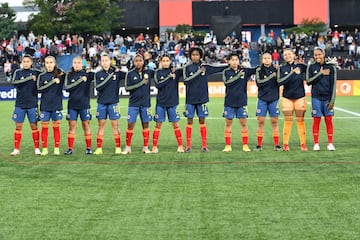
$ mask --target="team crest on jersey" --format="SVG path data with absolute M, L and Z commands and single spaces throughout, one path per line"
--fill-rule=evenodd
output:
M 234 76 L 230 76 L 230 79 L 234 78 L 232 77 Z
M 48 82 L 49 81 L 44 81 L 44 84 L 47 84 Z
M 164 75 L 163 77 L 162 75 L 160 79 L 164 79 Z
M 25 79 L 23 78 L 25 77 L 21 77 L 21 80 Z
M 289 73 L 287 72 L 283 73 L 286 75 Z
M 100 80 L 103 81 L 104 79 L 104 77 L 101 77 Z
M 191 73 L 188 75 L 192 76 L 193 74 L 193 72 L 189 72 Z
M 133 80 L 137 80 L 137 79 L 136 75 L 133 79 Z
M 314 72 L 315 74 L 319 72 L 317 71 L 316 69 Z
M 71 82 L 75 82 L 75 79 L 72 79 Z

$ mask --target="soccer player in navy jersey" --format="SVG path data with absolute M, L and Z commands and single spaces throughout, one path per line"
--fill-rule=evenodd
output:
M 154 75 L 154 71 L 147 69 L 144 65 L 144 60 L 143 55 L 137 54 L 134 59 L 134 68 L 126 74 L 125 81 L 125 89 L 130 92 L 130 95 L 128 109 L 128 125 L 126 133 L 126 146 L 122 154 L 127 154 L 131 153 L 131 145 L 133 133 L 136 121 L 138 115 L 140 115 L 140 119 L 142 124 L 143 146 L 143 153 L 152 153 L 148 147 L 149 138 L 150 134 L 149 123 L 152 119 L 150 107 L 151 107 L 150 98 L 150 82 Z
M 53 56 L 49 56 L 45 58 L 45 71 L 38 76 L 37 85 L 38 90 L 41 94 L 40 107 L 40 117 L 42 129 L 41 131 L 42 145 L 42 150 L 41 155 L 48 155 L 48 134 L 49 122 L 52 118 L 53 135 L 54 139 L 54 155 L 60 155 L 60 149 L 59 151 L 60 141 L 60 123 L 63 116 L 61 112 L 63 108 L 62 101 L 62 93 L 64 82 L 65 75 L 63 71 L 57 67 L 56 60 Z
M 68 108 L 68 112 L 66 117 L 68 121 L 69 126 L 68 135 L 68 149 L 65 153 L 65 155 L 70 155 L 73 153 L 73 149 L 75 137 L 76 122 L 79 115 L 82 122 L 82 126 L 84 133 L 86 148 L 85 154 L 92 154 L 91 145 L 92 137 L 89 124 L 92 117 L 90 111 L 90 90 L 91 82 L 93 79 L 93 74 L 85 71 L 82 66 L 82 57 L 76 57 L 73 59 L 71 71 L 66 74 L 65 81 L 65 88 L 67 92 L 69 92 Z
M 333 144 L 333 133 L 334 129 L 332 119 L 334 115 L 334 107 L 336 92 L 337 71 L 335 66 L 325 62 L 325 52 L 320 48 L 314 48 L 314 57 L 315 63 L 311 64 L 307 67 L 306 74 L 306 78 L 307 84 L 312 86 L 311 94 L 312 98 L 312 111 L 313 123 L 312 130 L 313 134 L 314 144 L 313 151 L 320 151 L 319 138 L 319 131 L 320 127 L 321 117 L 324 116 L 325 120 L 328 142 L 327 149 L 330 151 L 335 151 L 335 148 Z
M 37 91 L 37 86 L 36 82 L 39 71 L 31 68 L 33 63 L 31 55 L 24 55 L 22 59 L 22 68 L 15 71 L 13 75 L 12 84 L 15 86 L 17 93 L 15 105 L 15 109 L 12 118 L 16 125 L 14 133 L 14 149 L 11 153 L 12 157 L 13 156 L 20 154 L 20 145 L 22 137 L 22 130 L 24 121 L 26 116 L 28 118 L 32 132 L 32 136 L 34 144 L 35 151 L 35 155 L 40 155 L 41 153 L 39 147 L 39 132 L 37 124 L 37 105 L 38 100 Z
M 279 110 L 278 106 L 279 92 L 279 87 L 277 81 L 277 72 L 276 68 L 272 64 L 272 57 L 270 53 L 264 53 L 262 56 L 262 62 L 261 66 L 256 69 L 256 84 L 258 87 L 258 97 L 256 113 L 257 118 L 258 122 L 257 137 L 257 145 L 255 149 L 257 151 L 262 151 L 262 142 L 264 134 L 264 130 L 265 120 L 267 113 L 269 113 L 271 125 L 272 125 L 272 134 L 274 145 L 274 150 L 278 151 L 282 149 L 279 145 L 279 131 L 278 122 Z
M 119 103 L 119 96 L 120 80 L 124 78 L 125 74 L 111 66 L 111 61 L 110 56 L 106 53 L 101 54 L 101 65 L 102 69 L 100 71 L 96 72 L 94 77 L 95 81 L 95 87 L 98 93 L 97 102 L 97 109 L 96 116 L 98 120 L 97 143 L 97 148 L 94 152 L 95 155 L 103 154 L 103 149 L 102 149 L 104 134 L 104 130 L 106 123 L 106 119 L 109 118 L 113 133 L 113 136 L 115 144 L 115 154 L 121 154 L 121 147 L 120 132 L 118 120 L 120 118 Z
M 225 146 L 222 152 L 231 152 L 232 150 L 231 142 L 232 134 L 232 124 L 233 118 L 239 119 L 240 124 L 241 128 L 242 142 L 243 146 L 242 148 L 244 152 L 249 152 L 251 151 L 248 145 L 248 131 L 247 120 L 248 116 L 247 105 L 247 82 L 251 75 L 255 74 L 256 68 L 245 68 L 239 65 L 239 61 L 240 63 L 239 56 L 235 53 L 231 53 L 228 58 L 229 67 L 223 71 L 222 76 L 226 88 L 225 92 L 224 107 L 223 117 L 225 118 L 225 130 L 224 128 Z
M 296 116 L 296 121 L 300 143 L 300 147 L 301 151 L 307 151 L 306 142 L 306 130 L 304 118 L 307 103 L 306 100 L 304 86 L 304 74 L 306 71 L 306 65 L 302 63 L 295 63 L 295 55 L 292 49 L 284 49 L 284 57 L 285 63 L 279 66 L 278 71 L 278 83 L 283 86 L 282 109 L 284 116 L 283 139 L 283 151 L 290 151 L 289 142 L 290 138 L 294 111 Z
M 196 113 L 199 119 L 201 139 L 202 139 L 202 143 L 201 152 L 208 152 L 209 150 L 207 144 L 207 130 L 205 122 L 205 118 L 209 115 L 207 104 L 209 102 L 208 85 L 208 75 L 218 72 L 220 72 L 225 69 L 227 65 L 217 67 L 204 64 L 201 60 L 203 56 L 203 52 L 201 48 L 197 47 L 192 47 L 189 51 L 190 58 L 191 62 L 183 67 L 183 80 L 186 87 L 186 109 L 183 116 L 187 117 L 186 134 L 186 147 L 185 152 L 190 153 L 192 149 L 191 145 L 192 131 L 193 119 Z
M 160 58 L 160 68 L 155 71 L 154 77 L 155 85 L 158 90 L 156 101 L 156 112 L 154 118 L 156 124 L 155 128 L 153 132 L 153 143 L 152 152 L 157 154 L 158 150 L 158 141 L 162 124 L 165 120 L 167 114 L 169 122 L 171 122 L 173 127 L 178 146 L 177 151 L 179 153 L 183 153 L 184 149 L 182 143 L 182 135 L 179 124 L 180 117 L 178 109 L 179 100 L 178 87 L 179 79 L 182 75 L 182 69 L 172 69 L 171 64 L 171 60 L 169 56 L 165 55 Z

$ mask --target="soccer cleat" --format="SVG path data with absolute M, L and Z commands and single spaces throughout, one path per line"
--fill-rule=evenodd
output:
M 93 154 L 96 155 L 102 155 L 103 153 L 102 148 L 97 148 L 94 152 Z
M 85 152 L 85 154 L 90 155 L 92 154 L 92 150 L 89 148 L 87 148 Z
M 120 147 L 116 147 L 115 149 L 115 153 L 116 155 L 121 154 L 121 148 Z
M 43 148 L 41 154 L 43 156 L 48 155 L 48 148 Z
M 232 149 L 231 145 L 226 145 L 224 149 L 221 151 L 226 152 L 231 152 L 232 150 Z
M 190 147 L 186 147 L 185 152 L 186 153 L 190 153 L 192 150 L 192 148 Z
M 39 148 L 35 148 L 34 152 L 36 156 L 37 155 L 41 155 L 41 152 Z
M 320 146 L 317 142 L 315 145 L 314 143 L 313 151 L 319 151 L 320 150 Z
M 206 147 L 202 147 L 201 150 L 201 152 L 205 153 L 209 152 L 209 149 Z
M 251 152 L 251 150 L 247 144 L 244 144 L 243 147 L 243 151 L 246 152 Z
M 305 144 L 301 144 L 300 148 L 302 152 L 303 151 L 308 151 L 308 149 Z
M 184 152 L 184 147 L 183 146 L 179 146 L 177 149 L 177 153 L 184 153 L 185 151 Z
M 335 151 L 336 150 L 333 144 L 331 143 L 330 142 L 327 146 L 327 150 L 330 151 Z
M 54 148 L 54 153 L 52 154 L 56 155 L 60 155 L 60 149 L 58 148 Z
M 65 155 L 72 155 L 73 153 L 72 149 L 69 149 L 65 151 L 64 154 Z
M 143 153 L 148 154 L 153 153 L 148 149 L 147 145 L 146 148 L 144 145 L 143 149 Z
M 125 149 L 120 153 L 125 155 L 126 154 L 130 154 L 131 152 L 131 147 L 126 146 Z
M 18 149 L 14 149 L 10 154 L 11 156 L 15 156 L 20 154 L 20 150 Z
M 281 151 L 282 150 L 281 146 L 277 145 L 275 146 L 274 147 L 274 151 Z
M 288 144 L 284 144 L 283 147 L 283 151 L 290 151 L 289 145 Z
M 152 153 L 156 153 L 155 154 L 159 152 L 158 148 L 156 147 L 152 147 Z
M 262 151 L 263 150 L 261 145 L 257 145 L 255 149 L 253 150 L 258 151 Z

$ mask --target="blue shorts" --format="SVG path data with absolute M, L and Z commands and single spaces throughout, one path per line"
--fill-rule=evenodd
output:
M 247 106 L 242 106 L 244 107 L 224 107 L 223 117 L 227 119 L 233 119 L 235 116 L 238 119 L 244 118 L 248 118 L 248 115 Z
M 178 110 L 178 106 L 168 107 L 166 107 L 156 106 L 156 112 L 154 117 L 154 121 L 157 122 L 164 122 L 167 114 L 169 122 L 178 122 L 180 119 L 180 115 Z
M 119 104 L 117 103 L 104 105 L 99 103 L 98 102 L 96 115 L 97 119 L 102 120 L 107 119 L 108 116 L 110 120 L 116 120 L 120 118 Z
M 312 117 L 332 116 L 334 116 L 334 109 L 330 110 L 328 109 L 328 105 L 330 101 L 328 100 L 323 101 L 315 98 L 312 98 Z
M 87 121 L 92 119 L 92 116 L 90 112 L 90 109 L 79 109 L 81 110 L 68 109 L 68 112 L 66 118 L 67 120 L 76 121 L 79 115 L 81 120 L 82 121 Z
M 278 106 L 278 100 L 277 100 L 270 102 L 265 101 L 258 99 L 257 103 L 256 116 L 262 117 L 266 117 L 267 112 L 269 112 L 269 116 L 272 117 L 277 117 L 281 114 L 280 113 Z
M 36 123 L 38 120 L 37 108 L 30 108 L 26 109 L 15 107 L 14 112 L 12 118 L 16 123 L 23 123 L 26 115 L 27 115 L 28 119 L 30 123 Z
M 197 116 L 200 118 L 204 118 L 208 116 L 209 112 L 208 113 L 208 108 L 206 104 L 186 104 L 186 109 L 184 113 L 183 113 L 185 117 L 190 118 L 194 118 L 196 111 Z
M 152 120 L 151 109 L 147 107 L 128 107 L 128 122 L 132 123 L 136 122 L 137 116 L 140 115 L 140 118 L 141 122 L 147 123 L 151 121 Z
M 41 111 L 40 116 L 40 120 L 46 122 L 50 121 L 51 118 L 53 121 L 57 121 L 62 119 L 63 117 L 63 115 L 61 111 L 52 111 L 54 112 Z

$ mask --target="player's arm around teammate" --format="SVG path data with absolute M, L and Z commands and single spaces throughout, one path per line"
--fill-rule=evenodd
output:
M 14 112 L 12 118 L 15 122 L 14 141 L 14 149 L 11 153 L 12 157 L 13 156 L 20 154 L 20 147 L 22 136 L 22 129 L 26 114 L 27 115 L 30 125 L 32 131 L 32 135 L 35 151 L 35 155 L 40 155 L 41 153 L 39 147 L 39 132 L 37 124 L 38 119 L 37 112 L 37 104 L 38 100 L 37 87 L 37 76 L 41 73 L 37 70 L 31 68 L 33 63 L 31 55 L 24 55 L 22 59 L 22 69 L 17 69 L 13 75 L 12 83 L 17 91 L 17 95 L 16 99 Z
M 312 100 L 312 111 L 313 123 L 312 130 L 314 142 L 313 151 L 320 151 L 319 138 L 319 131 L 320 127 L 321 117 L 324 116 L 326 127 L 328 142 L 327 149 L 330 151 L 335 151 L 335 148 L 333 144 L 333 135 L 334 129 L 332 119 L 334 115 L 334 107 L 336 92 L 337 71 L 335 66 L 331 64 L 326 63 L 325 56 L 325 52 L 319 48 L 314 48 L 314 57 L 315 63 L 309 65 L 306 72 L 306 78 L 307 84 L 312 86 L 311 92 Z
M 295 63 L 295 55 L 292 49 L 284 49 L 284 57 L 285 63 L 281 65 L 278 69 L 278 82 L 280 86 L 283 86 L 282 107 L 282 111 L 284 115 L 283 140 L 283 151 L 290 151 L 289 143 L 294 113 L 295 113 L 298 133 L 300 141 L 300 151 L 307 151 L 306 142 L 306 130 L 304 118 L 307 104 L 305 95 L 304 82 L 304 75 L 306 71 L 306 65 L 302 63 Z
M 115 145 L 115 154 L 121 154 L 121 142 L 119 124 L 118 122 L 120 118 L 119 103 L 119 96 L 120 80 L 123 79 L 124 74 L 111 66 L 111 61 L 110 56 L 106 53 L 101 54 L 101 65 L 102 69 L 95 73 L 94 77 L 95 83 L 95 87 L 97 91 L 97 109 L 96 116 L 98 120 L 98 127 L 96 139 L 97 141 L 97 148 L 94 152 L 95 155 L 99 155 L 103 154 L 103 145 L 104 131 L 106 123 L 106 119 L 109 118 L 113 134 L 113 137 Z
M 256 114 L 258 122 L 257 137 L 257 145 L 255 149 L 257 151 L 261 151 L 263 148 L 263 141 L 265 120 L 267 113 L 269 113 L 272 130 L 272 134 L 274 146 L 274 150 L 278 151 L 282 149 L 279 145 L 279 131 L 278 122 L 279 110 L 278 106 L 279 92 L 279 87 L 277 81 L 277 72 L 276 68 L 272 64 L 272 56 L 268 53 L 264 53 L 262 56 L 262 63 L 260 67 L 256 71 L 256 84 L 258 87 L 258 99 L 257 103 Z
M 66 74 L 65 81 L 65 89 L 69 93 L 67 118 L 69 126 L 68 135 L 68 150 L 63 154 L 67 155 L 71 155 L 73 151 L 77 121 L 79 115 L 81 120 L 85 141 L 86 147 L 85 154 L 92 154 L 91 147 L 92 136 L 90 129 L 90 121 L 92 117 L 90 111 L 90 90 L 91 82 L 93 78 L 92 74 L 86 72 L 82 67 L 82 57 L 75 57 L 72 62 L 72 67 L 70 71 Z
M 154 71 L 145 68 L 144 64 L 144 60 L 143 56 L 138 54 L 134 59 L 134 68 L 126 74 L 125 79 L 125 87 L 130 93 L 127 120 L 128 118 L 128 124 L 126 132 L 126 146 L 122 153 L 123 154 L 127 154 L 131 153 L 131 148 L 132 138 L 137 117 L 139 114 L 142 125 L 143 147 L 143 153 L 151 153 L 148 147 L 149 138 L 150 134 L 149 123 L 152 119 L 150 109 L 151 105 L 150 100 L 150 82 L 154 75 Z
M 41 130 L 42 146 L 42 150 L 41 155 L 48 155 L 48 131 L 50 119 L 52 119 L 53 134 L 54 142 L 54 155 L 60 155 L 60 135 L 61 137 L 60 126 L 61 120 L 63 116 L 62 113 L 63 106 L 62 105 L 62 93 L 64 82 L 65 75 L 63 71 L 57 67 L 56 59 L 51 56 L 45 57 L 45 68 L 43 72 L 38 76 L 37 84 L 38 90 L 41 94 L 40 107 L 40 117 L 42 129 Z
M 180 116 L 178 109 L 179 100 L 178 85 L 179 79 L 183 73 L 181 69 L 176 70 L 171 68 L 171 60 L 169 56 L 165 55 L 160 58 L 160 68 L 155 71 L 154 77 L 155 85 L 158 90 L 156 101 L 156 111 L 154 116 L 154 120 L 156 123 L 153 133 L 153 141 L 152 152 L 157 154 L 158 150 L 158 141 L 162 124 L 165 120 L 167 114 L 169 122 L 171 122 L 173 127 L 175 137 L 176 137 L 178 147 L 177 150 L 178 153 L 183 153 L 184 149 L 182 143 L 182 135 L 179 124 Z

